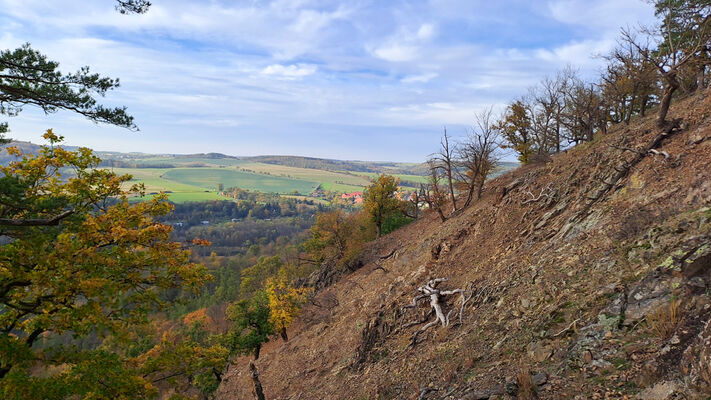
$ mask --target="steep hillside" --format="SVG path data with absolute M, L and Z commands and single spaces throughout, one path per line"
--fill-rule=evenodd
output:
M 481 399 L 537 396 L 546 399 L 631 398 L 704 398 L 711 386 L 711 244 L 711 96 L 695 97 L 679 102 L 670 115 L 678 123 L 664 135 L 655 130 L 651 118 L 635 120 L 630 126 L 616 126 L 606 135 L 554 157 L 550 163 L 519 168 L 488 183 L 482 200 L 441 224 L 433 214 L 371 244 L 363 256 L 363 266 L 318 293 L 289 333 L 290 340 L 268 342 L 256 363 L 267 399 Z M 450 320 L 449 326 L 434 325 L 413 339 L 413 335 L 434 318 L 427 298 L 416 308 L 405 308 L 419 293 L 417 289 L 435 278 L 447 278 L 436 289 L 465 289 L 463 295 L 442 296 L 441 307 Z M 247 357 L 242 357 L 231 365 L 217 394 L 220 399 L 253 399 Z

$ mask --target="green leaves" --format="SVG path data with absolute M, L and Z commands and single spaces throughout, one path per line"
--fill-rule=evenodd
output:
M 119 81 L 91 73 L 87 66 L 74 73 L 64 74 L 58 70 L 59 64 L 33 49 L 28 42 L 17 49 L 0 51 L 0 114 L 14 116 L 21 112 L 25 105 L 37 106 L 47 113 L 53 113 L 61 109 L 77 112 L 95 122 L 107 123 L 134 130 L 138 128 L 133 121 L 133 117 L 127 114 L 125 107 L 108 108 L 96 103 L 96 96 L 104 96 L 106 92 L 119 86 Z

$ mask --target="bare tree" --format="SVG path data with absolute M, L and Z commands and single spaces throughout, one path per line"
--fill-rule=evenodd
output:
M 490 174 L 496 166 L 498 162 L 499 133 L 494 124 L 493 108 L 489 108 L 480 112 L 475 115 L 475 125 L 468 136 L 458 147 L 458 162 L 461 167 L 458 171 L 461 180 L 465 182 L 468 190 L 466 201 L 463 207 L 469 207 L 475 192 L 478 200 L 481 196 L 484 183 Z
M 441 169 L 435 160 L 431 159 L 427 161 L 430 173 L 427 184 L 421 184 L 420 195 L 431 209 L 435 210 L 443 223 L 446 219 L 442 208 L 446 200 L 446 195 L 444 194 L 444 190 L 440 182 L 441 182 L 443 178 Z
M 448 136 L 446 128 L 444 128 L 443 136 L 440 142 L 440 148 L 439 152 L 433 155 L 432 158 L 435 162 L 436 167 L 441 169 L 445 178 L 447 181 L 447 186 L 450 200 L 452 204 L 452 212 L 457 211 L 456 199 L 454 187 L 454 177 L 456 173 L 456 162 L 455 157 L 457 144 L 450 144 L 450 136 Z

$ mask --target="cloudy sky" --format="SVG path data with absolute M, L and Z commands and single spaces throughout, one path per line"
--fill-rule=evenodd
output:
M 499 107 L 543 78 L 569 64 L 579 68 L 582 74 L 594 78 L 602 62 L 592 55 L 604 53 L 613 46 L 620 27 L 653 22 L 652 7 L 643 0 L 243 0 L 156 0 L 146 15 L 122 15 L 114 11 L 114 0 L 0 0 L 0 48 L 11 49 L 27 42 L 60 63 L 61 70 L 71 72 L 86 64 L 103 75 L 120 78 L 121 86 L 102 100 L 105 105 L 126 105 L 140 127 L 140 133 L 94 123 L 65 111 L 48 116 L 28 107 L 19 116 L 9 119 L 12 138 L 39 142 L 42 130 L 52 127 L 70 143 L 105 150 L 168 153 L 220 152 L 233 155 L 288 154 L 344 159 L 420 161 L 436 149 L 443 126 L 456 135 L 464 135 L 476 112 L 490 105 Z

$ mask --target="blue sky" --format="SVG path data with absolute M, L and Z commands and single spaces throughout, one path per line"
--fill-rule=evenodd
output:
M 86 65 L 103 75 L 120 78 L 121 86 L 102 100 L 106 105 L 125 105 L 136 120 L 140 133 L 94 123 L 65 111 L 47 116 L 31 107 L 9 120 L 12 138 L 39 142 L 42 131 L 50 127 L 67 138 L 67 143 L 103 150 L 167 153 L 220 152 L 233 155 L 287 154 L 344 159 L 422 161 L 437 148 L 443 125 L 454 135 L 464 135 L 476 112 L 490 106 L 499 108 L 537 82 L 569 64 L 588 77 L 595 78 L 602 61 L 593 55 L 605 53 L 613 46 L 620 27 L 651 23 L 654 19 L 651 6 L 643 0 L 412 0 L 281 0 L 221 1 L 156 0 L 146 15 L 122 15 L 114 11 L 114 0 L 0 0 L 0 48 L 15 48 L 27 41 L 57 62 L 66 73 Z

